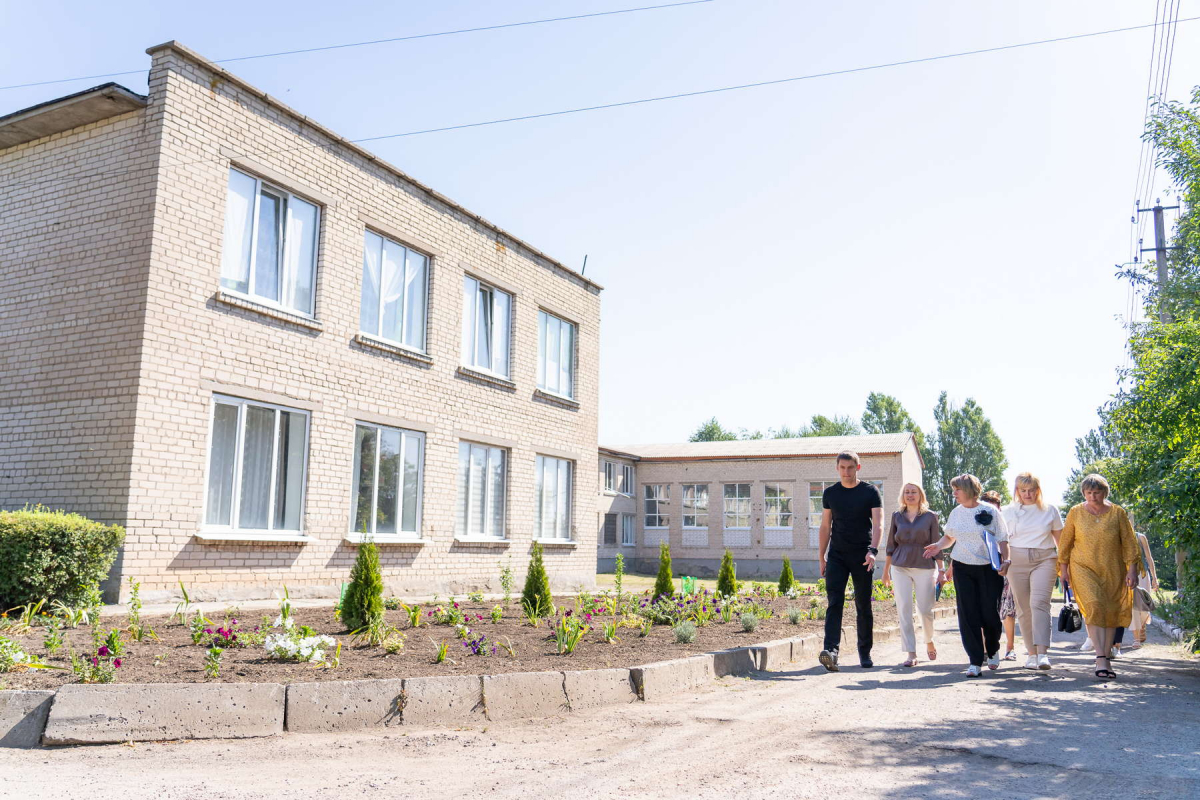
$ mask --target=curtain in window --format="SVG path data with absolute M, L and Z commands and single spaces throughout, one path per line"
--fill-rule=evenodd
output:
M 380 439 L 377 482 L 376 523 L 375 532 L 379 534 L 393 534 L 397 532 L 399 493 L 399 482 L 401 478 L 401 432 L 382 428 Z
M 238 418 L 238 406 L 217 403 L 214 410 L 212 444 L 209 468 L 206 524 L 226 526 L 231 524 L 231 517 L 236 456 Z
M 245 529 L 267 529 L 270 518 L 272 457 L 275 417 L 275 410 L 254 406 L 244 406 L 245 417 L 240 495 L 239 527 Z
M 480 286 L 476 305 L 475 332 L 475 347 L 473 364 L 491 370 L 492 366 L 492 344 L 491 333 L 493 305 L 492 291 Z
M 468 515 L 471 535 L 481 536 L 486 534 L 487 508 L 485 504 L 485 482 L 487 475 L 488 456 L 486 448 L 475 446 L 471 448 L 471 466 L 468 502 Z
M 557 494 L 556 492 L 557 507 L 556 511 L 557 531 L 553 534 L 562 539 L 570 539 L 570 516 L 569 512 L 571 463 L 569 461 L 559 460 Z
M 505 496 L 505 466 L 506 454 L 504 450 L 497 448 L 491 448 L 489 455 L 489 487 L 488 496 L 490 513 L 489 518 L 490 523 L 485 534 L 499 538 L 504 538 L 505 534 L 504 518 Z
M 500 291 L 491 292 L 493 300 L 492 337 L 492 361 L 490 369 L 498 375 L 509 376 L 509 344 L 510 310 L 511 298 L 507 293 Z
M 403 464 L 403 485 L 401 530 L 406 533 L 418 534 L 418 514 L 422 449 L 422 437 L 407 433 L 404 437 Z
M 249 273 L 250 257 L 253 238 L 254 203 L 257 184 L 255 179 L 232 168 L 229 172 L 221 277 L 221 287 L 246 294 L 249 290 Z
M 559 365 L 558 386 L 557 391 L 565 396 L 573 397 L 572 377 L 573 369 L 574 341 L 574 325 L 560 320 L 560 351 L 558 361 Z
M 388 239 L 383 239 L 382 299 L 383 305 L 380 335 L 391 341 L 402 342 L 404 274 L 404 248 Z
M 366 230 L 364 242 L 361 301 L 360 310 L 360 331 L 374 335 L 379 335 L 379 300 L 381 288 L 381 259 L 382 237 Z
M 282 237 L 282 225 L 284 217 L 284 200 L 263 190 L 260 192 L 256 238 L 253 293 L 276 302 L 280 301 L 280 276 Z
M 277 451 L 274 529 L 299 531 L 301 527 L 301 505 L 303 489 L 304 457 L 306 450 L 307 418 L 303 414 L 279 410 L 279 425 Z
M 466 442 L 460 443 L 459 452 L 458 491 L 458 502 L 456 528 L 459 536 L 470 536 L 468 503 L 470 478 L 470 456 L 471 446 Z
M 318 209 L 315 205 L 293 196 L 288 204 L 287 247 L 287 264 L 284 273 L 288 278 L 283 304 L 303 314 L 311 314 L 313 309 L 313 293 L 317 247 Z
M 425 350 L 425 314 L 427 291 L 428 258 L 409 249 L 406 253 L 406 285 L 404 291 L 405 301 L 403 342 L 407 345 L 421 350 Z
M 355 532 L 372 532 L 376 455 L 377 429 L 358 425 L 355 434 L 355 464 L 353 497 L 355 505 L 350 529 Z

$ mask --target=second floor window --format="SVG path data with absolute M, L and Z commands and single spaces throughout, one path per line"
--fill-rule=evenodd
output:
M 428 257 L 369 230 L 365 232 L 360 320 L 360 330 L 364 333 L 422 351 L 425 347 Z
M 724 528 L 750 528 L 750 484 L 724 484 Z
M 604 461 L 604 490 L 610 492 L 617 492 L 617 464 L 609 461 Z
M 236 169 L 230 169 L 225 224 L 221 277 L 222 288 L 307 316 L 313 316 L 316 263 L 320 209 L 312 203 Z
M 462 359 L 465 366 L 483 370 L 505 378 L 509 378 L 510 326 L 512 297 L 507 293 L 483 283 L 469 276 L 464 277 L 464 289 Z
M 574 398 L 574 381 L 575 325 L 545 311 L 539 311 L 538 387 L 548 392 L 570 398 Z
M 624 494 L 631 497 L 633 496 L 635 483 L 634 467 L 631 465 L 622 465 L 622 480 L 618 490 Z
M 682 503 L 683 527 L 688 528 L 704 528 L 708 526 L 708 485 L 684 484 L 682 488 L 683 492 Z
M 670 486 L 665 484 L 649 484 L 644 487 L 644 528 L 665 528 L 669 526 L 669 506 Z

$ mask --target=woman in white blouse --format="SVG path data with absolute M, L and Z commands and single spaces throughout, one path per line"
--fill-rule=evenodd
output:
M 999 613 L 999 605 L 1003 587 L 1003 577 L 1009 568 L 1008 539 L 1006 526 L 1000 511 L 979 503 L 982 487 L 976 476 L 965 474 L 954 478 L 950 484 L 958 504 L 950 513 L 943 527 L 943 535 L 939 541 L 924 548 L 924 558 L 931 558 L 952 545 L 953 572 L 961 640 L 971 663 L 965 673 L 970 677 L 980 676 L 985 656 L 990 670 L 998 669 L 1000 662 L 1000 640 L 1003 629 Z M 985 533 L 990 534 L 997 544 L 999 564 L 994 566 Z
M 1007 577 L 1013 594 L 1020 629 L 1027 653 L 1025 668 L 1047 670 L 1051 668 L 1048 652 L 1052 633 L 1051 596 L 1057 575 L 1057 542 L 1064 525 L 1059 509 L 1044 502 L 1039 479 L 1028 471 L 1016 476 L 1014 488 L 1014 502 L 1003 509 L 1002 515 L 1007 526 L 1012 564 Z

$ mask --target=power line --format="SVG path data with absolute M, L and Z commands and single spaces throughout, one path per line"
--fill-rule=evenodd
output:
M 220 59 L 213 62 L 220 64 L 367 46 L 495 30 L 625 14 L 709 3 L 716 0 L 686 0 L 681 2 L 575 15 L 436 32 L 348 43 L 329 45 Z M 133 70 L 1 86 L 0 91 L 88 80 L 117 77 L 141 73 L 144 69 Z

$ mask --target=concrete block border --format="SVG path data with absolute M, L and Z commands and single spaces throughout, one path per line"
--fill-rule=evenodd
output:
M 784 670 L 798 664 L 814 663 L 821 647 L 821 635 L 811 634 L 627 668 L 301 683 L 289 684 L 152 684 L 64 685 L 56 691 L 0 691 L 0 747 L 31 748 L 40 745 L 95 744 L 211 738 L 233 739 L 307 732 L 341 732 L 393 728 L 397 726 L 461 725 L 545 717 L 608 706 L 655 701 L 704 686 L 725 677 Z M 897 639 L 898 626 L 875 630 L 877 645 Z M 955 616 L 954 607 L 935 609 L 937 620 Z

